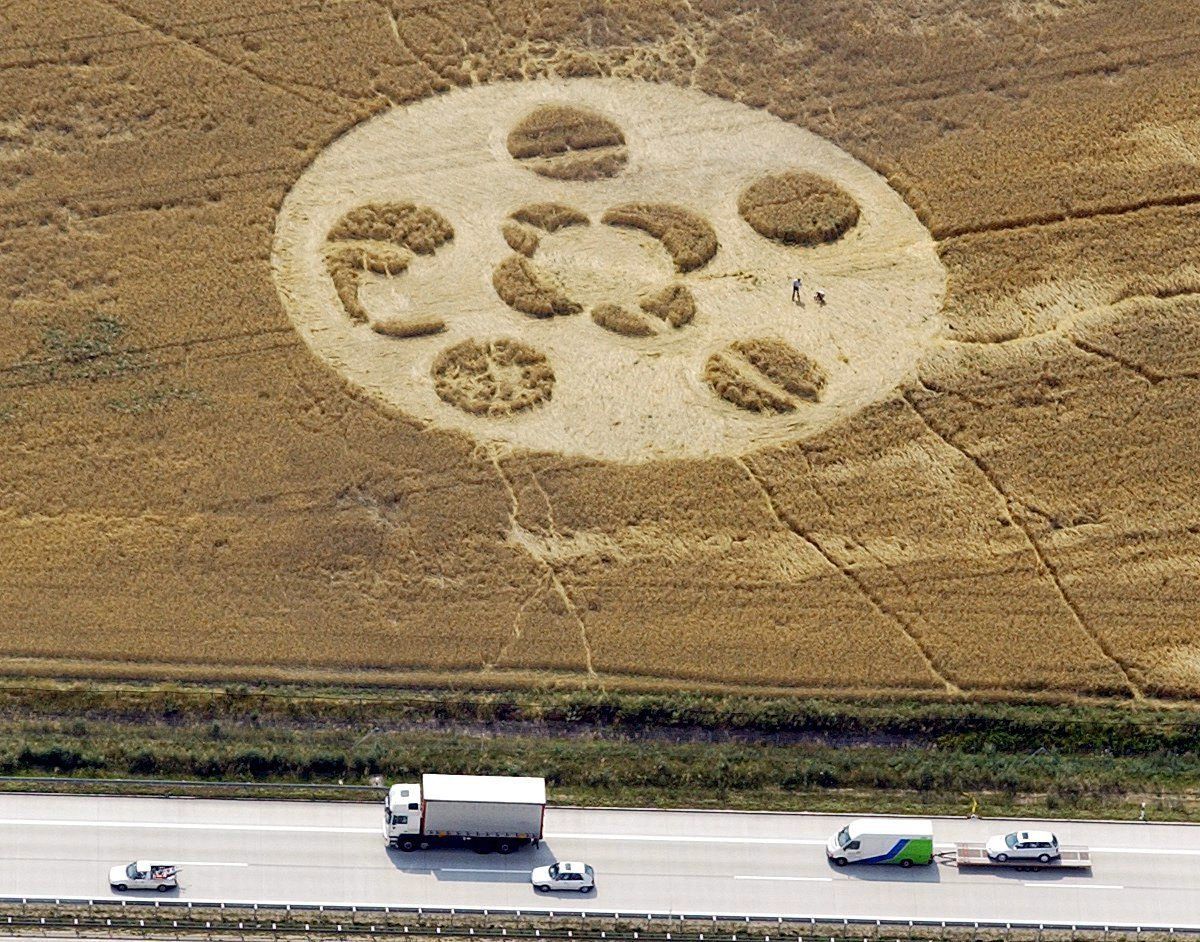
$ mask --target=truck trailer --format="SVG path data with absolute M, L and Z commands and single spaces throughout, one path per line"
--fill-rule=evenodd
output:
M 545 779 L 537 777 L 423 774 L 421 784 L 395 784 L 390 787 L 385 802 L 384 836 L 389 845 L 407 852 L 439 846 L 468 846 L 480 853 L 511 853 L 526 844 L 537 844 L 542 838 L 545 806 Z
M 1057 849 L 1053 858 L 1045 854 L 1046 859 L 1028 858 L 1007 858 L 1002 860 L 990 855 L 985 843 L 955 843 L 954 861 L 959 868 L 970 867 L 1009 867 L 1017 870 L 1038 871 L 1045 869 L 1091 869 L 1090 850 L 1085 846 L 1063 846 Z

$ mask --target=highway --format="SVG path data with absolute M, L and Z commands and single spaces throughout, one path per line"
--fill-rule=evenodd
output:
M 1051 824 L 1062 843 L 1090 845 L 1094 867 L 1089 871 L 959 870 L 947 862 L 907 870 L 883 866 L 834 868 L 822 849 L 826 838 L 849 819 L 844 816 L 548 808 L 544 843 L 507 856 L 479 855 L 458 848 L 407 854 L 386 848 L 381 836 L 382 805 L 348 803 L 0 795 L 0 896 L 109 897 L 108 867 L 142 857 L 181 863 L 181 887 L 167 897 L 198 901 L 577 910 L 603 912 L 790 916 L 864 919 L 1148 925 L 1200 929 L 1200 827 L 1171 824 L 1058 822 Z M 596 869 L 598 888 L 592 895 L 537 894 L 528 882 L 528 869 L 555 859 L 583 859 Z M 1018 821 L 934 819 L 935 851 L 1012 829 Z

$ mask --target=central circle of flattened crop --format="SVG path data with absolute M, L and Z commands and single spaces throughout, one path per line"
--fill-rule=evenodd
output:
M 275 279 L 287 312 L 313 351 L 354 384 L 409 415 L 489 442 L 625 462 L 733 454 L 814 434 L 896 389 L 934 337 L 946 278 L 929 234 L 886 181 L 831 143 L 767 114 L 690 90 L 612 79 L 506 83 L 461 90 L 382 113 L 333 142 L 300 177 L 279 211 L 273 257 Z
M 544 237 L 538 250 L 532 258 L 534 263 L 562 285 L 569 296 L 577 301 L 585 311 L 604 302 L 629 302 L 641 290 L 672 278 L 674 269 L 669 257 L 658 245 L 633 237 L 628 231 L 605 225 L 586 225 L 575 227 Z

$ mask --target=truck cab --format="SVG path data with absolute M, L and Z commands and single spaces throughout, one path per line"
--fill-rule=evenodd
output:
M 385 803 L 385 812 L 383 832 L 385 840 L 392 845 L 407 850 L 415 849 L 422 844 L 421 785 L 409 783 L 392 785 L 389 789 Z

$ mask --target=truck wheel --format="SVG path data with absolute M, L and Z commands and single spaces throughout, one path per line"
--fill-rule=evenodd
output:
M 124 892 L 128 889 L 127 885 L 123 883 L 119 884 L 115 884 L 113 888 L 118 891 Z
M 1040 854 L 1038 860 L 1042 863 L 1049 863 L 1051 858 L 1048 854 Z
M 416 843 L 411 840 L 404 840 L 398 844 L 400 849 L 405 852 L 412 852 L 416 850 Z
M 516 846 L 511 843 L 506 841 L 503 841 L 496 845 L 496 849 L 500 854 L 505 855 L 513 853 L 516 849 Z
M 1007 862 L 1008 858 L 1007 854 L 1002 853 L 996 855 L 995 860 L 1000 863 Z
M 900 866 L 906 869 L 911 868 L 913 864 L 912 860 L 908 859 L 903 859 L 905 860 L 900 861 Z
M 834 859 L 835 865 L 839 867 L 844 867 L 848 864 L 848 860 L 843 857 L 838 857 Z
M 166 884 L 162 884 L 157 887 L 158 892 L 166 892 L 173 888 Z

